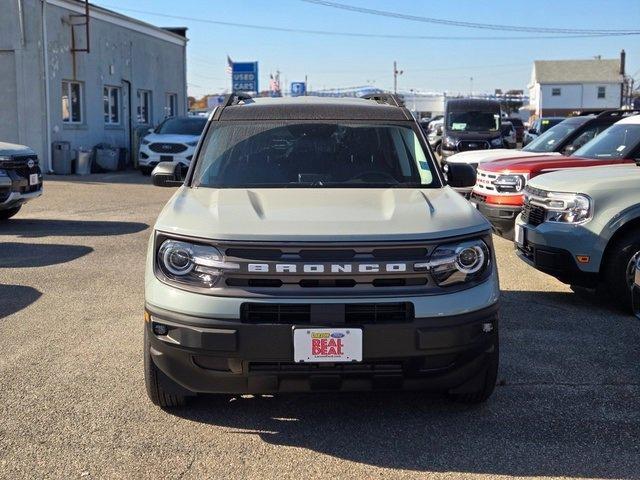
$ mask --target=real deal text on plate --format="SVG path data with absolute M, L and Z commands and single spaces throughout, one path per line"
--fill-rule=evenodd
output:
M 343 352 L 342 334 L 331 334 L 323 332 L 312 333 L 312 355 L 317 356 L 341 356 Z

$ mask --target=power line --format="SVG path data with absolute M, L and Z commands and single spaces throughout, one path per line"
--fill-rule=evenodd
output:
M 238 28 L 253 29 L 267 31 L 273 31 L 289 33 L 364 38 L 396 39 L 403 40 L 448 40 L 457 41 L 480 40 L 534 40 L 580 38 L 599 37 L 617 35 L 622 34 L 608 34 L 598 33 L 567 35 L 549 36 L 542 37 L 536 36 L 439 36 L 404 35 L 392 34 L 377 34 L 350 32 L 338 32 L 334 31 L 302 29 L 238 23 L 183 16 L 172 15 L 143 10 L 125 8 L 103 4 L 102 6 L 116 10 L 143 14 L 166 18 Z
M 353 6 L 326 0 L 300 0 L 307 3 L 329 7 L 354 12 L 387 17 L 419 22 L 445 25 L 459 27 L 503 31 L 538 33 L 600 35 L 605 36 L 632 35 L 636 35 L 640 34 L 640 30 L 624 29 L 577 29 L 534 27 L 477 23 L 443 19 L 405 14 L 400 13 Z

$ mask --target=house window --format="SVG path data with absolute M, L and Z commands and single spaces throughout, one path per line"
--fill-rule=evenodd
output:
M 597 97 L 598 99 L 602 99 L 606 98 L 606 87 L 604 86 L 598 86 Z
M 561 96 L 561 88 L 552 88 L 552 96 Z
M 140 124 L 147 125 L 151 124 L 151 91 L 145 90 L 138 90 L 137 93 L 138 104 L 137 109 L 137 122 Z
M 104 120 L 106 125 L 120 125 L 120 87 L 106 86 L 103 89 Z
M 77 124 L 82 123 L 83 119 L 82 111 L 83 109 L 83 86 L 81 82 L 71 81 L 63 81 L 62 84 L 61 96 L 62 120 L 65 123 L 72 123 Z
M 168 93 L 166 96 L 166 103 L 165 110 L 166 116 L 170 117 L 178 115 L 177 114 L 177 94 L 172 93 Z

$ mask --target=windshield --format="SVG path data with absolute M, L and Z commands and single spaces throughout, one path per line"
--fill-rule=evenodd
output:
M 627 156 L 640 142 L 640 124 L 617 124 L 610 127 L 575 152 L 574 155 L 577 156 L 595 159 L 606 158 L 627 158 Z
M 271 188 L 294 187 L 316 188 L 329 187 L 355 188 L 360 187 L 422 187 L 439 186 L 434 167 L 424 151 L 414 130 L 409 126 L 404 125 L 314 122 L 222 122 L 208 133 L 203 153 L 198 159 L 193 178 L 193 185 L 217 188 L 241 188 L 254 187 Z
M 578 122 L 574 121 L 568 122 L 565 121 L 554 126 L 538 137 L 522 149 L 523 151 L 538 152 L 553 152 L 557 150 L 557 146 L 570 136 L 573 132 L 588 120 L 586 118 L 584 122 Z
M 545 132 L 554 126 L 560 123 L 566 119 L 563 118 L 543 118 L 540 122 L 540 133 L 544 133 Z
M 462 111 L 458 112 L 454 111 L 448 113 L 447 120 L 447 129 L 453 131 L 497 131 L 500 126 L 500 117 L 499 113 L 496 113 L 484 111 Z
M 206 118 L 169 118 L 160 124 L 154 133 L 161 134 L 172 134 L 198 136 L 201 135 L 207 120 Z

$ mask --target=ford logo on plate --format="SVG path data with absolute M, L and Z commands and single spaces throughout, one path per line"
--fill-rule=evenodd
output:
M 35 163 L 33 159 L 29 159 L 27 163 L 28 168 L 32 169 L 35 165 Z
M 335 333 L 331 333 L 331 337 L 334 338 L 341 338 L 345 336 L 343 333 L 337 332 L 333 332 Z

